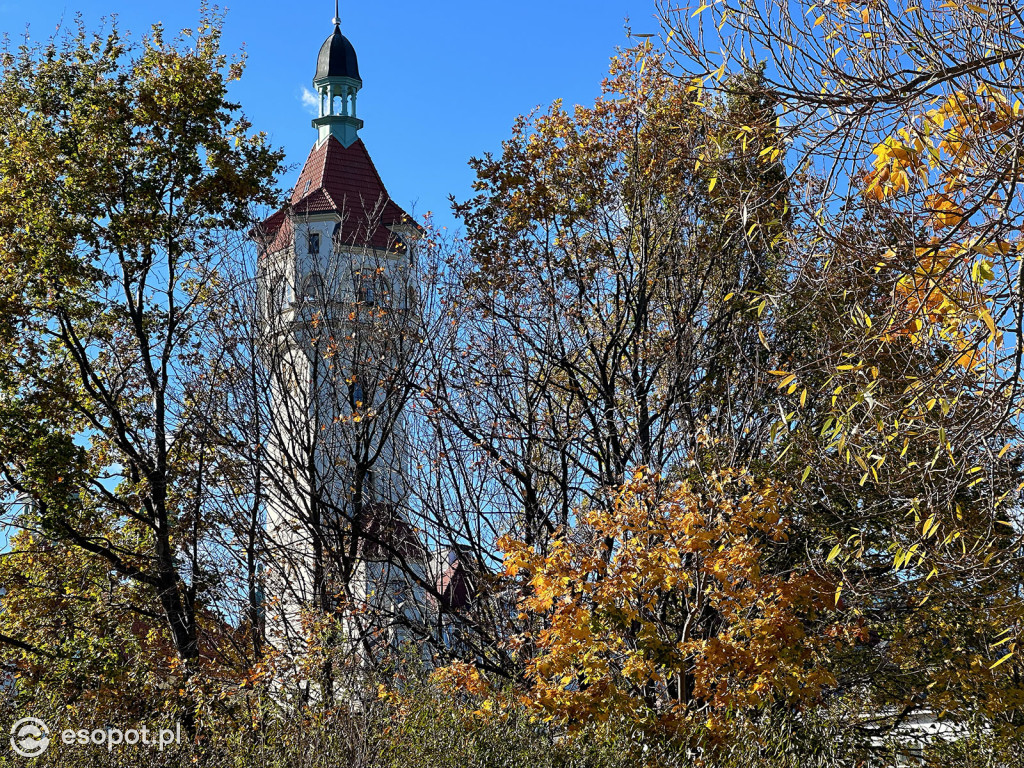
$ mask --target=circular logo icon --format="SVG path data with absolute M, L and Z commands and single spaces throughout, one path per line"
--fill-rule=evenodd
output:
M 36 718 L 28 717 L 15 722 L 11 729 L 10 743 L 14 752 L 21 756 L 30 758 L 37 757 L 47 750 L 50 742 L 49 729 L 45 722 Z

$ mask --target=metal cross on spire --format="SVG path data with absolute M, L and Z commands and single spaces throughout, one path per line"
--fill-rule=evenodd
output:
M 335 15 L 333 20 L 334 26 L 340 26 L 339 0 L 335 0 Z

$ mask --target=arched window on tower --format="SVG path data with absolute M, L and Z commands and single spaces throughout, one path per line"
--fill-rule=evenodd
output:
M 368 306 L 390 306 L 391 298 L 391 286 L 380 270 L 367 268 L 355 274 L 355 293 L 357 303 Z
M 373 272 L 365 273 L 356 273 L 356 301 L 367 306 L 374 306 L 378 300 L 377 291 L 377 277 Z
M 289 298 L 289 287 L 287 281 L 284 277 L 276 277 L 272 283 L 268 299 L 268 309 L 270 314 L 273 314 L 284 309 L 287 309 L 290 303 Z
M 324 288 L 324 282 L 322 277 L 318 272 L 313 272 L 307 277 L 303 293 L 304 300 L 309 301 L 324 300 L 326 295 Z
M 364 392 L 361 383 L 357 378 L 354 377 L 350 385 L 350 404 L 354 412 L 361 409 L 365 406 Z

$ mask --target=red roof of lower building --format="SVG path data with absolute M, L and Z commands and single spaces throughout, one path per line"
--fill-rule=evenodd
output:
M 423 546 L 415 529 L 391 504 L 378 502 L 366 505 L 357 519 L 361 535 L 357 545 L 359 557 L 365 560 L 376 561 L 393 561 L 401 557 L 412 562 L 422 562 L 424 558 Z
M 308 157 L 287 206 L 262 222 L 260 229 L 267 242 L 268 253 L 283 247 L 290 241 L 290 227 L 286 226 L 289 211 L 295 217 L 335 212 L 343 218 L 334 238 L 338 243 L 349 246 L 388 249 L 402 248 L 390 228 L 405 224 L 419 228 L 408 214 L 391 199 L 361 139 L 346 148 L 332 135 L 314 146 Z

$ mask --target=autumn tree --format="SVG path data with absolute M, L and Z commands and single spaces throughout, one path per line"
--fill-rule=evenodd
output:
M 682 9 L 662 7 L 662 18 L 678 76 L 699 92 L 735 91 L 728 75 L 763 60 L 767 86 L 778 98 L 779 134 L 788 147 L 795 227 L 787 251 L 793 285 L 771 301 L 787 319 L 776 344 L 778 385 L 790 396 L 779 423 L 780 468 L 801 480 L 807 529 L 820 539 L 807 550 L 823 572 L 836 574 L 844 606 L 868 628 L 872 640 L 834 663 L 867 706 L 850 701 L 850 723 L 876 736 L 924 713 L 950 715 L 957 723 L 983 723 L 1008 744 L 1019 738 L 1021 525 L 1019 520 L 1020 446 L 1020 309 L 1019 234 L 1022 213 L 1016 161 L 1020 147 L 1021 16 L 1014 4 L 927 3 L 918 5 L 840 2 L 811 7 L 770 1 L 749 4 L 707 3 L 684 16 Z
M 605 488 L 618 486 L 634 467 L 669 468 L 693 457 L 698 436 L 710 430 L 729 434 L 721 453 L 741 462 L 756 454 L 763 431 L 757 417 L 765 393 L 756 386 L 735 386 L 758 353 L 758 329 L 742 296 L 771 283 L 776 262 L 773 239 L 784 228 L 786 187 L 777 168 L 758 163 L 758 154 L 775 129 L 770 104 L 763 97 L 704 104 L 659 71 L 655 52 L 640 47 L 614 58 L 604 94 L 594 105 L 568 112 L 557 102 L 547 113 L 518 121 L 500 156 L 476 159 L 478 196 L 456 207 L 466 221 L 468 250 L 450 299 L 451 337 L 426 396 L 446 422 L 451 449 L 495 468 L 496 511 L 517 512 L 525 541 L 542 542 L 569 520 L 572 508 L 584 498 L 597 502 Z M 727 113 L 747 125 L 748 135 L 724 136 L 717 131 L 719 117 Z
M 427 348 L 431 356 L 416 404 L 424 415 L 423 453 L 436 484 L 421 501 L 436 519 L 446 519 L 484 573 L 497 571 L 496 540 L 509 533 L 542 553 L 585 505 L 606 509 L 609 489 L 619 488 L 638 466 L 658 474 L 691 466 L 696 473 L 753 460 L 770 431 L 769 403 L 778 396 L 772 377 L 754 374 L 772 319 L 750 303 L 778 278 L 777 238 L 786 226 L 787 184 L 778 164 L 760 162 L 763 148 L 774 143 L 775 124 L 770 94 L 703 101 L 664 73 L 656 50 L 641 45 L 615 57 L 601 97 L 591 106 L 566 110 L 558 101 L 547 110 L 517 121 L 500 154 L 475 159 L 477 195 L 455 207 L 466 224 L 465 244 L 450 256 L 439 308 L 444 319 Z M 513 630 L 504 607 L 492 604 L 489 633 L 463 635 L 484 665 L 514 676 L 518 665 L 496 640 Z M 747 126 L 743 133 L 720 131 L 735 122 Z
M 201 341 L 218 322 L 218 265 L 226 255 L 222 233 L 246 225 L 251 204 L 271 203 L 280 157 L 250 127 L 227 96 L 228 84 L 242 74 L 242 61 L 229 59 L 220 49 L 220 16 L 205 12 L 197 29 L 168 40 L 159 26 L 138 43 L 125 40 L 112 22 L 104 32 L 90 35 L 82 25 L 44 45 L 26 44 L 3 52 L 0 109 L 0 281 L 5 285 L 0 366 L 0 450 L 5 522 L 25 530 L 4 564 L 8 605 L 65 603 L 69 619 L 87 599 L 99 614 L 88 623 L 140 624 L 166 640 L 165 676 L 184 685 L 199 672 L 209 641 L 203 619 L 215 613 L 221 576 L 216 572 L 214 512 L 219 484 L 214 460 L 215 433 L 198 412 L 210 381 Z M 4 655 L 23 656 L 26 664 L 72 652 L 64 642 L 48 642 L 44 628 L 10 610 L 2 612 Z M 59 587 L 38 571 L 48 557 L 55 572 L 80 561 L 77 578 Z
M 735 572 L 751 588 L 770 574 L 815 574 L 831 587 L 835 642 L 811 634 L 805 642 L 823 651 L 807 680 L 808 712 L 838 711 L 855 749 L 868 753 L 924 715 L 995 728 L 1005 745 L 1017 738 L 1020 528 L 1016 507 L 1021 477 L 1017 402 L 1016 265 L 1013 99 L 1002 91 L 1014 83 L 1012 39 L 1016 16 L 956 6 L 905 11 L 841 3 L 810 15 L 782 3 L 737 7 L 721 3 L 664 11 L 666 44 L 678 61 L 644 57 L 643 75 L 689 103 L 708 132 L 692 143 L 678 112 L 656 147 L 673 158 L 640 168 L 636 189 L 656 190 L 659 203 L 677 200 L 661 186 L 663 169 L 685 168 L 689 200 L 715 200 L 728 168 L 748 169 L 744 185 L 730 185 L 725 208 L 701 208 L 697 232 L 734 233 L 716 253 L 763 256 L 738 284 L 715 272 L 721 302 L 734 301 L 735 324 L 723 338 L 714 312 L 689 316 L 692 325 L 615 323 L 629 314 L 633 283 L 624 278 L 602 294 L 613 232 L 638 210 L 585 150 L 603 112 L 558 113 L 521 125 L 500 161 L 482 162 L 481 197 L 465 207 L 488 330 L 465 357 L 483 362 L 458 399 L 489 409 L 483 426 L 451 420 L 490 456 L 526 525 L 514 527 L 512 571 L 530 572 L 521 594 L 524 625 L 538 613 L 542 624 L 520 645 L 535 701 L 579 718 L 611 715 L 590 686 L 659 712 L 656 695 L 625 674 L 640 622 L 620 633 L 598 607 L 605 569 L 571 538 L 578 535 L 612 562 L 630 528 L 601 517 L 626 477 L 604 469 L 648 463 L 656 474 L 700 483 L 714 466 L 749 472 L 794 494 L 784 546 L 774 546 L 768 574 Z M 644 300 L 650 309 L 680 275 L 687 290 L 705 284 L 676 259 L 664 274 L 641 248 L 630 262 L 657 287 Z M 657 603 L 664 585 L 639 567 L 624 582 Z M 614 342 L 621 326 L 631 341 L 653 327 L 660 345 L 640 352 Z M 714 20 L 724 62 L 695 30 L 703 14 Z M 967 19 L 984 27 L 984 46 L 1003 52 L 997 62 L 968 39 Z M 620 349 L 629 363 L 621 391 L 609 362 Z M 615 116 L 642 138 L 624 97 Z M 744 596 L 750 617 L 764 609 L 757 588 Z M 610 199 L 614 213 L 589 229 L 595 210 Z M 603 609 L 625 611 L 633 594 L 627 589 Z M 677 339 L 702 362 L 666 353 Z M 722 390 L 713 386 L 715 371 L 736 371 Z M 521 381 L 489 400 L 485 392 L 516 377 Z M 753 124 L 736 104 L 763 105 Z M 754 141 L 749 166 L 732 160 Z M 648 388 L 647 370 L 671 373 Z M 943 64 L 959 44 L 962 64 Z M 656 124 L 658 111 L 649 105 L 642 115 Z M 581 521 L 603 520 L 596 533 Z M 714 367 L 722 352 L 732 367 Z M 673 687 L 663 676 L 661 696 Z
M 778 703 L 797 709 L 820 699 L 823 688 L 836 684 L 827 664 L 829 647 L 849 633 L 833 620 L 834 593 L 827 582 L 809 569 L 785 571 L 772 562 L 786 544 L 791 523 L 791 496 L 786 490 L 737 472 L 711 473 L 703 483 L 676 482 L 659 495 L 660 477 L 646 478 L 640 470 L 617 495 L 611 508 L 583 511 L 573 532 L 554 541 L 545 556 L 514 540 L 504 540 L 506 574 L 522 585 L 520 608 L 532 617 L 531 629 L 512 639 L 514 646 L 531 648 L 526 673 L 530 686 L 524 699 L 550 719 L 575 727 L 612 718 L 638 722 L 650 729 L 676 733 L 716 731 L 744 712 Z

